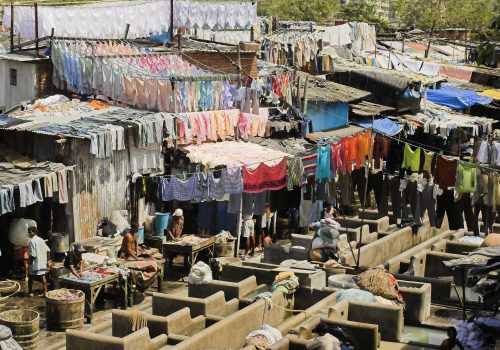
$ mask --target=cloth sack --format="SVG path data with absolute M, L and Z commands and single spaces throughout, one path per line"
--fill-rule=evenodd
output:
M 397 281 L 388 273 L 384 269 L 377 267 L 368 270 L 354 277 L 355 282 L 359 288 L 366 290 L 370 292 L 374 295 L 379 296 L 391 300 L 395 300 L 402 301 L 402 297 L 398 291 Z

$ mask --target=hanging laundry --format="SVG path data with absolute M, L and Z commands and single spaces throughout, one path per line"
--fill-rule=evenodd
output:
M 421 158 L 421 153 L 422 151 L 418 146 L 415 151 L 412 150 L 409 144 L 405 144 L 404 149 L 404 155 L 403 162 L 401 166 L 402 169 L 409 169 L 413 172 L 419 172 L 420 170 Z
M 315 175 L 316 171 L 317 163 L 317 150 L 315 149 L 311 149 L 311 150 L 303 152 L 298 154 L 301 159 L 303 167 L 304 172 L 303 177 L 304 175 L 303 183 L 310 175 Z
M 456 181 L 455 188 L 458 193 L 474 193 L 477 188 L 477 166 L 474 164 L 462 161 L 458 161 L 456 175 Z
M 346 169 L 344 161 L 345 160 L 344 147 L 344 143 L 341 141 L 335 144 L 331 144 L 331 148 L 330 152 L 331 156 L 331 164 L 334 175 L 337 171 L 338 170 L 342 170 L 342 173 L 345 174 Z
M 443 156 L 439 155 L 436 161 L 436 170 L 435 183 L 442 189 L 446 189 L 446 188 L 455 186 L 456 182 L 456 176 L 458 161 L 457 159 L 450 159 Z
M 351 172 L 353 168 L 353 164 L 355 164 L 357 168 L 358 166 L 359 168 L 358 161 L 358 137 L 356 135 L 343 139 L 344 149 L 345 164 L 347 172 Z
M 256 193 L 268 190 L 278 190 L 285 187 L 287 184 L 287 162 L 285 158 L 274 166 L 269 166 L 264 163 L 259 164 L 254 170 L 244 166 L 242 170 L 243 178 L 243 192 Z
M 162 179 L 162 200 L 165 201 L 177 200 L 180 201 L 187 201 L 191 200 L 196 197 L 197 185 L 197 177 L 193 175 L 189 179 L 185 180 L 179 180 L 176 176 L 172 176 L 169 181 L 165 178 Z
M 333 175 L 331 168 L 331 160 L 330 145 L 326 145 L 322 146 L 319 146 L 317 150 L 317 163 L 316 172 L 315 176 L 317 181 L 325 180 L 329 181 L 332 179 Z
M 358 155 L 356 163 L 356 167 L 358 168 L 363 165 L 367 162 L 371 162 L 372 158 L 373 150 L 373 143 L 372 134 L 371 130 L 361 133 L 357 134 L 358 142 Z

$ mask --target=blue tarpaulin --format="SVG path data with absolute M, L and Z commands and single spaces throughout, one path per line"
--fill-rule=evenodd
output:
M 392 120 L 387 118 L 377 119 L 373 121 L 373 129 L 380 132 L 385 134 L 391 136 L 398 134 L 402 129 L 402 125 L 398 124 Z M 372 120 L 363 120 L 361 121 L 354 121 L 353 123 L 358 125 L 364 128 L 372 128 Z
M 494 99 L 484 96 L 480 95 L 473 91 L 463 89 L 448 85 L 444 85 L 439 89 L 428 89 L 427 96 L 428 100 L 436 104 L 445 106 L 455 110 L 459 110 L 460 111 L 466 108 L 479 104 L 490 104 Z

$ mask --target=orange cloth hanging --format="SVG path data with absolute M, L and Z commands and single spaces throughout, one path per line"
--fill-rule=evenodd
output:
M 343 140 L 344 144 L 344 154 L 346 170 L 350 173 L 352 170 L 352 162 L 355 161 L 357 162 L 358 156 L 358 136 L 354 135 Z
M 356 163 L 356 168 L 359 169 L 361 165 L 365 164 L 367 158 L 370 163 L 372 159 L 373 149 L 373 145 L 372 132 L 373 131 L 369 130 L 364 133 L 360 133 L 357 135 L 358 143 L 358 157 Z

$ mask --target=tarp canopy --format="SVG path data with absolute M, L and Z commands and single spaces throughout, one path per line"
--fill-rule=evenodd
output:
M 428 100 L 434 103 L 448 107 L 452 109 L 461 111 L 466 108 L 479 104 L 484 104 L 482 105 L 490 104 L 493 100 L 491 97 L 483 96 L 475 92 L 467 90 L 444 84 L 439 90 L 431 89 L 427 92 L 427 96 Z
M 392 136 L 398 134 L 402 130 L 403 126 L 399 124 L 388 118 L 382 118 L 384 119 L 369 120 L 355 121 L 354 123 L 365 128 L 372 128 L 376 131 L 378 131 L 387 135 Z

